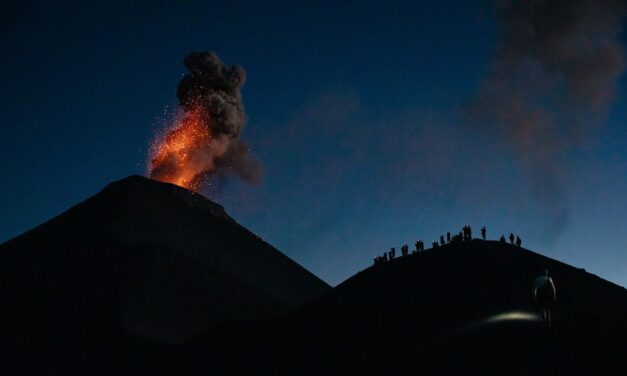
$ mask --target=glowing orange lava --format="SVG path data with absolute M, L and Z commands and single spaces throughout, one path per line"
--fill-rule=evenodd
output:
M 151 147 L 151 160 L 149 166 L 150 177 L 156 180 L 172 183 L 192 190 L 197 191 L 201 188 L 203 179 L 207 173 L 215 169 L 213 161 L 214 156 L 220 153 L 220 143 L 212 139 L 208 125 L 209 120 L 205 112 L 197 110 L 188 112 L 181 118 L 177 120 L 173 128 L 169 131 L 164 138 L 155 140 Z

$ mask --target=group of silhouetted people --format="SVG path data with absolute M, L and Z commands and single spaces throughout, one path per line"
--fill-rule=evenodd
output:
M 466 224 L 459 233 L 454 235 L 449 232 L 445 235 L 441 235 L 438 240 L 432 241 L 432 248 L 438 248 L 447 244 L 455 244 L 465 242 L 469 242 L 473 240 L 472 235 L 472 227 Z M 390 261 L 396 258 L 396 249 L 393 247 L 382 255 L 374 257 L 374 264 L 376 265 Z M 520 237 L 510 233 L 509 238 L 511 244 L 520 247 L 522 243 L 522 241 Z M 414 254 L 425 250 L 423 240 L 418 240 L 415 244 L 415 248 L 410 252 Z M 401 247 L 401 256 L 406 256 L 410 254 L 408 244 L 406 244 Z M 485 225 L 481 229 L 481 236 L 484 241 L 487 240 L 487 231 Z M 506 243 L 506 239 L 504 235 L 501 235 L 500 240 L 502 243 Z
M 509 238 L 511 244 L 514 245 L 514 244 L 519 247 L 521 247 L 522 241 L 520 237 L 518 236 L 516 236 L 512 233 L 510 233 Z M 501 243 L 506 243 L 506 240 L 504 235 L 501 235 L 500 240 Z

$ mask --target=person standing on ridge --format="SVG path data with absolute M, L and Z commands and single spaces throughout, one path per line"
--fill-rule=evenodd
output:
M 512 233 L 510 233 L 509 240 L 510 238 L 510 242 L 513 246 L 514 242 L 514 234 Z
M 522 241 L 520 237 L 518 236 L 516 236 L 516 246 L 521 247 Z
M 544 274 L 535 278 L 532 287 L 532 294 L 533 300 L 543 320 L 551 327 L 551 307 L 556 301 L 556 289 L 553 281 L 549 274 L 549 270 L 544 268 Z
M 505 239 L 504 235 L 501 235 L 500 240 L 501 243 L 506 243 L 506 239 Z
M 484 225 L 481 229 L 481 234 L 484 241 L 486 240 L 486 228 Z
M 447 243 L 450 243 L 451 241 L 451 233 L 449 232 L 447 232 Z

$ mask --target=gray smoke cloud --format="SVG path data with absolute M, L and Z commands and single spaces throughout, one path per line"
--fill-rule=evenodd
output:
M 471 124 L 482 129 L 509 144 L 531 178 L 538 204 L 545 209 L 553 232 L 559 231 L 567 216 L 567 204 L 565 196 L 567 174 L 563 159 L 592 137 L 593 130 L 602 124 L 614 97 L 618 78 L 625 69 L 624 52 L 620 39 L 626 7 L 622 0 L 522 0 L 501 2 L 497 6 L 497 20 L 500 34 L 489 72 L 469 111 Z
M 212 183 L 212 174 L 234 173 L 250 183 L 260 182 L 262 172 L 261 165 L 249 152 L 249 148 L 240 137 L 247 120 L 240 91 L 246 79 L 245 71 L 240 66 L 226 66 L 214 52 L 191 52 L 184 60 L 184 64 L 189 70 L 178 85 L 177 92 L 179 103 L 184 113 L 182 123 L 191 118 L 209 130 L 210 138 L 191 142 L 184 148 L 157 148 L 156 153 L 157 157 L 152 160 L 150 168 L 150 176 L 155 179 L 184 185 L 196 190 L 202 190 Z M 165 140 L 175 140 L 182 137 L 183 130 L 180 126 L 169 131 L 166 136 Z
M 217 137 L 223 135 L 227 136 L 230 142 L 225 154 L 215 157 L 214 163 L 219 168 L 228 169 L 237 174 L 248 182 L 255 183 L 261 179 L 261 164 L 249 154 L 249 147 L 239 138 L 244 128 L 247 119 L 241 97 L 240 89 L 245 82 L 246 74 L 243 68 L 239 66 L 226 66 L 214 52 L 192 52 L 184 60 L 184 65 L 191 71 L 181 79 L 177 91 L 177 95 L 181 106 L 187 110 L 199 107 L 203 108 L 210 116 L 206 125 L 211 129 L 211 134 Z

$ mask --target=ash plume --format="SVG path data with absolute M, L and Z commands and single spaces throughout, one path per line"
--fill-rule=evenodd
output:
M 184 60 L 184 64 L 189 70 L 178 85 L 177 95 L 183 114 L 176 127 L 168 132 L 162 145 L 155 147 L 157 157 L 152 160 L 150 168 L 150 177 L 159 180 L 168 181 L 196 190 L 202 190 L 209 180 L 209 176 L 218 172 L 230 172 L 236 174 L 249 183 L 257 183 L 261 178 L 261 165 L 249 152 L 249 148 L 240 137 L 242 133 L 247 119 L 242 101 L 240 90 L 245 81 L 246 75 L 242 67 L 225 65 L 214 52 L 191 52 Z
M 492 134 L 510 146 L 531 178 L 536 199 L 541 207 L 547 208 L 553 234 L 558 231 L 567 216 L 565 165 L 562 161 L 567 155 L 574 152 L 593 136 L 593 131 L 603 123 L 614 97 L 618 78 L 625 69 L 624 50 L 620 40 L 622 23 L 626 14 L 626 6 L 622 0 L 591 1 L 587 0 L 523 0 L 499 2 L 497 6 L 497 20 L 500 33 L 498 44 L 493 56 L 489 73 L 469 110 L 471 124 Z

